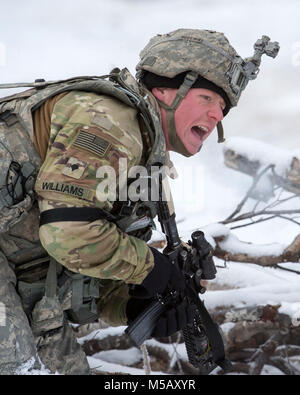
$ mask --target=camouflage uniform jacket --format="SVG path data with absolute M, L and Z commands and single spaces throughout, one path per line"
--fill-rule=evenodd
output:
M 69 207 L 99 207 L 109 211 L 113 208 L 109 200 L 102 202 L 97 199 L 97 187 L 100 181 L 97 177 L 97 170 L 104 166 L 112 166 L 119 181 L 119 159 L 127 160 L 127 169 L 143 163 L 144 143 L 137 116 L 137 111 L 112 97 L 89 92 L 71 91 L 56 103 L 53 110 L 51 121 L 50 139 L 47 154 L 38 176 L 35 187 L 41 212 L 52 208 Z M 128 298 L 128 284 L 140 284 L 154 265 L 153 255 L 146 243 L 138 238 L 124 233 L 112 222 L 102 219 L 89 222 L 57 222 L 41 226 L 39 235 L 42 244 L 46 251 L 65 267 L 74 272 L 101 279 L 102 284 L 98 306 L 101 317 L 111 325 L 127 324 L 125 311 Z

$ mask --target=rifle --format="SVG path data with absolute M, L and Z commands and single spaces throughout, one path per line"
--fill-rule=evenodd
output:
M 218 325 L 213 321 L 198 295 L 204 293 L 206 289 L 200 283 L 201 279 L 208 280 L 215 279 L 216 269 L 212 257 L 212 251 L 211 247 L 205 239 L 203 232 L 199 231 L 193 232 L 191 236 L 191 241 L 184 245 L 179 238 L 173 207 L 164 197 L 166 196 L 162 182 L 162 175 L 160 172 L 159 177 L 159 200 L 157 205 L 158 211 L 158 219 L 161 225 L 162 230 L 166 236 L 167 244 L 163 252 L 173 264 L 178 265 L 185 278 L 186 284 L 186 295 L 189 303 L 193 303 L 196 306 L 194 320 L 186 326 L 182 331 L 189 361 L 195 368 L 199 369 L 199 374 L 208 374 L 219 365 L 226 373 L 232 369 L 231 362 L 225 357 L 224 342 Z M 178 303 L 179 296 L 175 290 L 169 290 L 166 294 L 160 295 L 129 325 L 125 331 L 135 345 L 139 347 L 145 340 L 149 338 L 159 318 L 172 304 Z

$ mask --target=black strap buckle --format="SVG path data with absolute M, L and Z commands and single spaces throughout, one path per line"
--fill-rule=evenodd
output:
M 10 127 L 16 123 L 18 122 L 18 118 L 17 118 L 16 114 L 12 113 L 12 112 L 8 110 L 0 114 L 0 121 L 1 121 L 5 122 L 6 126 Z

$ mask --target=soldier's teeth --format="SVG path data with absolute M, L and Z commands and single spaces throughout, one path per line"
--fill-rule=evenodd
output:
M 199 128 L 205 132 L 208 132 L 209 131 L 207 127 L 203 126 L 199 126 Z

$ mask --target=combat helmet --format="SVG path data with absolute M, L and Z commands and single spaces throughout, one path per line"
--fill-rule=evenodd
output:
M 177 94 L 172 104 L 168 106 L 160 101 L 160 105 L 166 109 L 169 138 L 172 146 L 176 151 L 186 156 L 191 156 L 177 136 L 174 115 L 177 108 L 190 89 L 199 78 L 210 83 L 219 90 L 226 103 L 225 116 L 230 108 L 236 106 L 242 92 L 250 80 L 255 79 L 259 71 L 261 57 L 264 53 L 274 58 L 279 50 L 279 43 L 270 41 L 270 37 L 264 36 L 257 40 L 254 46 L 254 55 L 246 59 L 241 58 L 237 53 L 223 33 L 210 30 L 190 29 L 179 29 L 166 34 L 160 34 L 152 38 L 140 54 L 140 60 L 136 67 L 137 72 L 136 76 L 139 81 L 143 83 L 145 75 L 149 73 L 159 76 L 171 81 L 179 75 L 184 75 L 183 81 L 178 88 Z M 218 142 L 224 142 L 222 123 L 218 122 Z

